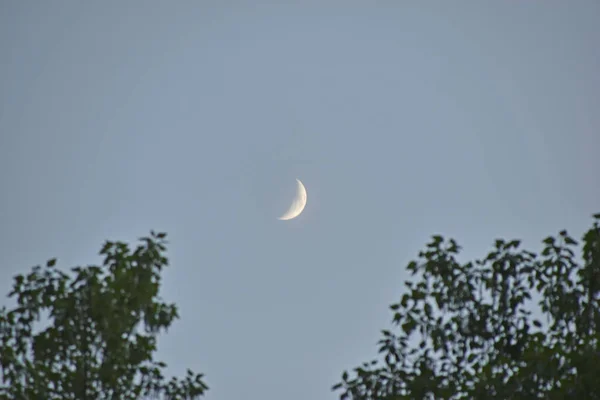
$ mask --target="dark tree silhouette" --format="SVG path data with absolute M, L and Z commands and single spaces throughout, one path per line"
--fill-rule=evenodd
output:
M 141 238 L 141 243 L 133 252 L 125 242 L 106 242 L 100 253 L 104 258 L 103 266 L 76 267 L 68 274 L 56 268 L 54 259 L 48 261 L 44 268 L 37 266 L 27 275 L 16 275 L 10 297 L 15 298 L 17 305 L 9 310 L 4 306 L 0 311 L 0 365 L 2 376 L 0 387 L 0 398 L 11 399 L 79 400 L 160 398 L 167 399 L 197 399 L 208 389 L 201 376 L 188 370 L 186 378 L 166 380 L 161 371 L 167 366 L 153 359 L 158 334 L 169 327 L 178 316 L 176 304 L 163 303 L 159 296 L 161 272 L 167 265 L 165 233 L 151 233 L 150 237 Z M 50 326 L 35 331 L 34 326 L 47 313 Z
M 409 263 L 408 270 L 418 279 L 405 282 L 406 290 L 399 302 L 391 305 L 395 330 L 383 330 L 379 346 L 380 359 L 366 363 L 349 373 L 344 371 L 341 382 L 332 388 L 340 393 L 340 399 L 366 400 L 379 399 L 600 399 L 600 229 L 598 224 L 600 214 L 596 214 L 591 228 L 583 235 L 580 261 L 575 256 L 578 244 L 565 230 L 556 237 L 546 237 L 540 254 L 520 249 L 520 241 L 496 240 L 494 249 L 482 260 L 463 263 L 456 260 L 461 247 L 455 241 L 436 236 L 419 255 L 419 261 Z

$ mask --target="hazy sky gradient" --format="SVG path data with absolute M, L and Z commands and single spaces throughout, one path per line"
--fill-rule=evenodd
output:
M 165 275 L 163 297 L 180 305 L 181 318 L 161 341 L 159 354 L 177 375 L 189 368 L 207 373 L 208 399 L 314 400 L 338 398 L 329 390 L 343 371 L 376 356 L 375 342 L 391 317 L 386 306 L 401 296 L 406 264 L 435 232 L 453 237 L 465 246 L 465 256 L 483 256 L 496 237 L 521 238 L 536 250 L 542 237 L 566 227 L 578 236 L 600 209 L 600 46 L 600 1 L 361 2 L 300 1 L 283 4 L 231 1 L 87 1 L 0 1 L 0 291 L 7 294 L 12 276 L 55 256 L 64 267 L 98 262 L 97 252 L 105 239 L 133 241 L 152 229 L 169 232 L 171 267 Z M 300 218 L 285 223 L 276 219 L 290 205 L 298 177 L 308 190 L 308 205 Z

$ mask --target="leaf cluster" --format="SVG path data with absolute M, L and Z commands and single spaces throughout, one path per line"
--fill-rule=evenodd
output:
M 591 228 L 583 235 L 580 260 L 575 256 L 578 244 L 566 231 L 543 239 L 543 250 L 538 254 L 520 248 L 520 241 L 496 240 L 493 250 L 484 259 L 463 263 L 457 259 L 461 248 L 454 240 L 436 236 L 407 268 L 416 279 L 405 281 L 406 290 L 398 302 L 390 305 L 394 330 L 383 330 L 379 346 L 379 358 L 342 374 L 342 380 L 332 388 L 339 391 L 341 400 L 407 399 L 563 399 L 568 397 L 593 399 L 600 397 L 600 230 L 600 214 L 596 214 Z
M 1 371 L 0 398 L 13 399 L 81 400 L 90 399 L 138 399 L 142 398 L 191 399 L 200 397 L 208 388 L 203 381 L 203 375 L 188 371 L 184 379 L 173 378 L 168 381 L 163 374 L 166 364 L 154 359 L 158 334 L 167 330 L 178 316 L 177 305 L 163 302 L 159 295 L 161 272 L 168 264 L 165 234 L 151 232 L 150 236 L 141 238 L 141 244 L 134 249 L 121 242 L 106 242 L 99 253 L 104 259 L 102 266 L 75 267 L 67 274 L 55 266 L 56 259 L 49 260 L 44 267 L 35 266 L 29 274 L 16 276 L 9 297 L 16 299 L 16 306 L 11 309 L 4 307 L 0 310 L 0 367 Z M 35 329 L 43 319 L 48 321 L 45 328 Z

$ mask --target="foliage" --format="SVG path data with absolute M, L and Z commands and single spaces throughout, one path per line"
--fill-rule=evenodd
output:
M 74 267 L 69 275 L 56 268 L 54 259 L 47 262 L 45 268 L 37 266 L 27 275 L 16 275 L 10 297 L 16 298 L 17 305 L 11 311 L 4 307 L 0 311 L 0 364 L 2 375 L 0 398 L 13 399 L 83 400 L 88 399 L 136 399 L 143 398 L 186 399 L 199 398 L 208 388 L 202 380 L 203 375 L 188 371 L 186 378 L 166 380 L 162 373 L 166 365 L 153 359 L 158 334 L 167 329 L 178 316 L 177 305 L 164 303 L 159 297 L 160 273 L 167 266 L 165 233 L 151 233 L 150 237 L 141 238 L 141 244 L 133 251 L 123 242 L 106 242 L 100 253 L 104 258 L 103 266 Z M 44 329 L 33 329 L 46 314 L 50 324 Z
M 520 241 L 496 240 L 495 247 L 484 259 L 465 263 L 456 260 L 461 247 L 455 242 L 436 235 L 419 256 L 420 262 L 411 262 L 407 267 L 418 280 L 405 282 L 406 292 L 398 302 L 390 306 L 397 331 L 383 330 L 378 349 L 382 359 L 366 363 L 353 370 L 352 376 L 346 371 L 333 389 L 341 392 L 340 398 L 357 400 L 386 399 L 561 399 L 569 397 L 585 399 L 600 398 L 600 228 L 598 224 L 600 214 L 596 214 L 591 228 L 583 236 L 582 261 L 576 260 L 575 251 L 578 243 L 563 230 L 557 237 L 547 237 L 540 255 L 520 248 Z

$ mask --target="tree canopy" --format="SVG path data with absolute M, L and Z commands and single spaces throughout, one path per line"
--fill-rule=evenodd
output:
M 595 214 L 592 227 L 583 235 L 577 258 L 579 243 L 563 230 L 557 235 L 544 238 L 540 254 L 521 249 L 519 240 L 496 240 L 494 247 L 483 259 L 462 263 L 458 259 L 461 248 L 455 240 L 434 236 L 419 255 L 419 259 L 410 263 L 407 268 L 415 278 L 405 282 L 405 292 L 398 301 L 390 306 L 393 315 L 391 329 L 381 331 L 382 337 L 378 343 L 380 357 L 342 374 L 342 380 L 332 388 L 340 394 L 340 399 L 364 400 L 379 399 L 559 399 L 600 399 L 600 226 L 600 214 Z
M 55 259 L 49 260 L 44 267 L 37 266 L 27 275 L 16 275 L 10 297 L 16 299 L 16 305 L 11 310 L 4 306 L 0 311 L 0 365 L 2 376 L 0 387 L 0 398 L 13 399 L 77 400 L 158 398 L 175 400 L 200 398 L 208 388 L 201 375 L 188 370 L 186 377 L 167 380 L 163 374 L 165 363 L 154 360 L 153 354 L 157 348 L 157 335 L 168 328 L 178 316 L 177 305 L 163 302 L 159 296 L 161 272 L 168 265 L 165 234 L 151 232 L 150 236 L 141 238 L 141 244 L 132 251 L 125 242 L 106 242 L 99 253 L 105 258 L 102 266 L 74 267 L 69 274 L 57 268 Z M 42 316 L 48 319 L 48 326 L 36 329 Z
M 381 331 L 378 358 L 342 374 L 342 380 L 333 387 L 343 400 L 445 399 L 600 399 L 600 214 L 595 214 L 591 228 L 586 231 L 579 243 L 564 230 L 543 240 L 541 253 L 521 249 L 519 240 L 496 240 L 493 249 L 482 259 L 466 262 L 459 261 L 461 246 L 454 240 L 436 236 L 407 268 L 413 275 L 399 301 L 391 305 L 392 327 Z M 101 266 L 74 267 L 68 273 L 56 267 L 55 259 L 15 277 L 10 297 L 16 300 L 16 306 L 0 308 L 0 398 L 13 399 L 83 400 L 88 399 L 198 399 L 208 390 L 202 375 L 188 370 L 184 378 L 164 378 L 165 363 L 154 360 L 158 334 L 167 330 L 178 316 L 177 305 L 164 302 L 159 295 L 162 270 L 167 266 L 165 233 L 149 233 L 134 250 L 122 242 L 106 242 L 99 253 L 104 259 Z

